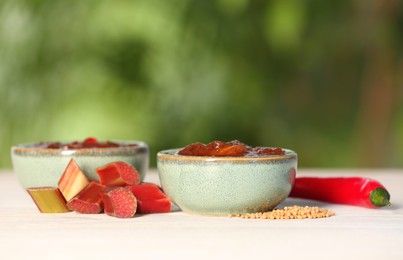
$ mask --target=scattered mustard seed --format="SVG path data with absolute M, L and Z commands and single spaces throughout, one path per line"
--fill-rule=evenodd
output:
M 328 210 L 324 208 L 314 207 L 305 206 L 305 207 L 295 205 L 291 207 L 285 207 L 282 209 L 275 209 L 271 211 L 265 212 L 261 212 L 241 214 L 229 214 L 228 217 L 238 217 L 246 219 L 267 219 L 271 220 L 280 219 L 304 219 L 308 218 L 312 219 L 321 218 L 325 218 L 330 217 L 335 215 L 335 212 Z

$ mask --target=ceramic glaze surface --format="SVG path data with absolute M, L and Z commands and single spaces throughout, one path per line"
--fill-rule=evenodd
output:
M 121 143 L 135 143 L 139 146 L 95 149 L 82 149 L 72 150 L 50 149 L 40 149 L 30 148 L 31 145 L 21 145 L 12 147 L 11 152 L 14 173 L 15 173 L 20 183 L 24 188 L 49 186 L 56 187 L 59 180 L 70 160 L 74 158 L 80 167 L 89 179 L 98 180 L 98 176 L 95 169 L 111 162 L 118 161 L 124 161 L 134 166 L 139 171 L 142 181 L 149 167 L 149 150 L 148 145 L 142 142 L 134 141 L 130 142 L 126 141 L 118 141 Z
M 163 190 L 183 211 L 196 214 L 232 214 L 265 211 L 271 210 L 284 200 L 289 194 L 295 179 L 297 164 L 297 156 L 292 150 L 286 150 L 286 156 L 272 156 L 256 158 L 240 158 L 236 157 L 226 158 L 191 156 L 181 156 L 176 154 L 178 149 L 159 152 L 157 158 L 158 170 Z

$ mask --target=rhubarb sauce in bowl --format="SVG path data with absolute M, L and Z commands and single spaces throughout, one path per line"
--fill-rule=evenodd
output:
M 98 180 L 98 176 L 95 169 L 111 162 L 120 161 L 126 162 L 134 166 L 140 174 L 142 181 L 149 167 L 149 148 L 147 144 L 141 141 L 118 140 L 106 141 L 99 141 L 93 138 L 88 138 L 83 141 L 51 142 L 42 142 L 16 145 L 11 148 L 11 153 L 13 169 L 19 181 L 23 188 L 57 186 L 59 180 L 70 160 L 74 159 L 82 170 L 88 179 Z
M 162 188 L 169 198 L 181 209 L 185 212 L 193 214 L 214 215 L 241 214 L 268 211 L 273 209 L 288 197 L 295 179 L 297 168 L 297 154 L 292 150 L 276 147 L 251 147 L 237 141 L 227 142 L 214 141 L 206 145 L 199 143 L 192 144 L 184 148 L 164 150 L 157 153 L 157 166 Z

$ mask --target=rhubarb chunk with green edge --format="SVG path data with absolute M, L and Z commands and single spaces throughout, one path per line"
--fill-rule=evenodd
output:
M 67 203 L 68 208 L 76 212 L 84 214 L 97 214 L 103 212 L 103 202 L 100 194 L 104 191 L 105 186 L 97 182 L 90 181 L 88 185 L 77 195 Z
M 134 195 L 137 199 L 137 209 L 138 213 L 144 213 L 142 214 L 151 213 L 166 213 L 171 211 L 171 202 L 167 196 L 163 193 L 158 185 L 151 183 L 146 183 L 144 182 L 138 185 L 129 185 L 125 187 L 130 190 Z
M 104 204 L 104 211 L 107 215 L 119 218 L 131 218 L 135 215 L 137 208 L 137 199 L 130 190 L 123 187 L 115 187 L 111 186 L 106 188 L 101 194 L 102 199 Z
M 119 161 L 117 162 L 113 162 L 106 165 L 102 167 L 97 168 L 96 171 L 99 177 L 100 182 L 104 185 L 109 186 L 117 186 L 132 185 L 136 185 L 140 183 L 140 175 L 136 169 L 131 164 L 124 162 Z
M 58 186 L 66 201 L 70 201 L 74 197 L 88 185 L 89 181 L 74 159 L 71 159 L 70 161 L 58 182 Z
M 27 191 L 35 203 L 37 207 L 41 213 L 62 213 L 70 211 L 66 204 L 66 201 L 59 189 L 56 187 L 40 187 L 36 188 L 28 188 Z

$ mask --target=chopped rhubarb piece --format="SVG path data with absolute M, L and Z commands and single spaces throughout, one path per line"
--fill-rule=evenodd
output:
M 108 215 L 120 218 L 130 218 L 134 216 L 136 212 L 137 208 L 137 199 L 130 190 L 123 187 L 107 187 L 101 194 L 102 199 L 104 204 L 104 212 Z
M 138 213 L 146 214 L 151 213 L 166 213 L 171 212 L 171 203 L 169 199 L 160 199 L 158 200 L 138 201 Z
M 95 169 L 98 175 L 101 183 L 107 186 L 117 186 L 132 185 L 136 185 L 140 183 L 140 175 L 134 167 L 128 163 L 118 161 L 120 162 L 113 162 L 106 165 L 102 167 Z
M 87 186 L 89 182 L 87 178 L 78 165 L 75 161 L 74 159 L 71 159 L 60 179 L 58 183 L 58 186 L 66 201 L 69 201 L 74 197 L 82 190 Z
M 165 213 L 171 211 L 171 203 L 167 196 L 163 193 L 158 185 L 151 183 L 146 183 L 144 182 L 139 185 L 129 185 L 125 187 L 130 190 L 134 195 L 137 199 L 138 203 L 138 213 L 144 213 L 142 214 L 151 213 Z
M 35 203 L 40 212 L 45 213 L 61 213 L 70 211 L 66 204 L 66 201 L 60 191 L 57 187 L 42 187 L 38 188 L 28 188 L 27 191 Z
M 162 192 L 162 191 L 160 187 L 154 183 L 142 182 L 141 184 L 137 185 L 127 185 L 126 188 L 130 189 L 134 195 L 138 200 L 153 200 L 164 199 L 168 197 Z
M 67 206 L 72 210 L 79 213 L 88 214 L 97 214 L 102 212 L 103 208 L 103 204 L 101 196 L 101 192 L 104 190 L 105 186 L 97 182 L 91 181 L 82 191 L 67 203 Z

